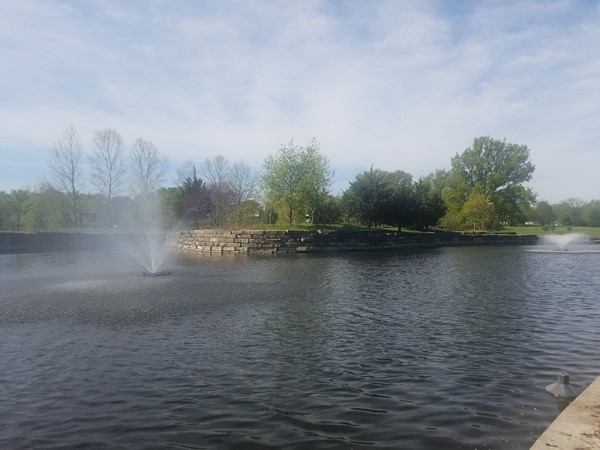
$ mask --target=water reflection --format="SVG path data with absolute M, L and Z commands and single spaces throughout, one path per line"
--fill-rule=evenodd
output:
M 517 247 L 498 248 L 464 248 L 325 255 L 203 257 L 179 261 L 170 277 L 147 279 L 137 276 L 138 268 L 109 254 L 0 256 L 0 334 L 4 359 L 0 374 L 5 399 L 0 414 L 11 419 L 2 425 L 0 446 L 12 448 L 52 445 L 79 446 L 100 442 L 110 446 L 144 447 L 148 446 L 298 448 L 527 448 L 557 413 L 557 403 L 542 389 L 562 370 L 570 372 L 575 385 L 582 387 L 596 376 L 600 366 L 596 353 L 600 339 L 596 326 L 600 318 L 598 253 L 563 255 L 529 252 Z

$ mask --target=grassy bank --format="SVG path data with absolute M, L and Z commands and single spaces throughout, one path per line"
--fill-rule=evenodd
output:
M 534 235 L 555 234 L 582 233 L 591 236 L 600 236 L 600 228 L 596 227 L 580 227 L 576 226 L 570 227 L 556 227 L 552 230 L 545 230 L 541 227 L 537 226 L 519 226 L 515 227 L 505 227 L 505 231 L 514 232 L 519 235 Z

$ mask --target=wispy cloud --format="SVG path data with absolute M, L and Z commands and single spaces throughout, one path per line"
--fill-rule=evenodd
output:
M 600 64 L 596 48 L 600 38 L 600 15 L 597 3 L 573 0 L 453 2 L 437 1 L 378 2 L 174 1 L 87 1 L 83 2 L 26 0 L 19 2 L 0 2 L 0 145 L 3 155 L 22 153 L 24 162 L 33 160 L 27 151 L 49 149 L 59 135 L 72 123 L 88 142 L 94 130 L 113 126 L 130 142 L 140 135 L 153 141 L 175 164 L 186 159 L 200 160 L 220 153 L 233 160 L 241 158 L 258 168 L 265 157 L 293 137 L 299 143 L 316 136 L 337 172 L 341 189 L 358 172 L 374 167 L 405 170 L 418 176 L 449 166 L 450 157 L 468 147 L 475 136 L 489 135 L 528 145 L 537 168 L 532 185 L 541 197 L 556 201 L 567 197 L 600 198 L 592 167 L 598 163 Z M 29 171 L 5 169 L 17 161 L 2 158 L 0 190 L 36 182 L 31 177 L 48 169 L 42 157 Z

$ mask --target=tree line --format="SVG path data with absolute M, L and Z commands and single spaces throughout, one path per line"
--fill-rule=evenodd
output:
M 370 227 L 383 225 L 421 230 L 439 228 L 455 230 L 494 230 L 508 224 L 535 223 L 550 227 L 558 224 L 600 226 L 600 201 L 584 202 L 573 198 L 552 206 L 544 201 L 537 202 L 535 193 L 525 185 L 535 170 L 527 146 L 487 137 L 476 138 L 470 147 L 452 157 L 450 170 L 438 170 L 415 180 L 411 174 L 401 170 L 390 171 L 371 167 L 358 175 L 340 195 L 331 194 L 334 172 L 315 138 L 300 146 L 292 140 L 264 160 L 261 173 L 255 173 L 243 160 L 232 162 L 220 155 L 197 163 L 190 159 L 177 168 L 175 178 L 165 187 L 168 162 L 153 143 L 140 137 L 128 146 L 116 129 L 104 129 L 95 132 L 87 153 L 76 130 L 69 126 L 51 149 L 49 164 L 52 178 L 33 189 L 19 189 L 0 193 L 0 228 L 6 230 L 53 230 L 85 227 L 135 229 L 158 211 L 149 211 L 149 205 L 160 205 L 160 216 L 165 226 L 173 228 L 230 228 L 274 223 L 349 225 Z

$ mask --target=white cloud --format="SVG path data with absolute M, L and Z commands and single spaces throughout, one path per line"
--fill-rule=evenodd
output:
M 27 162 L 27 148 L 50 148 L 66 126 L 73 124 L 87 141 L 97 128 L 116 127 L 130 143 L 139 135 L 151 140 L 173 161 L 200 160 L 220 153 L 233 160 L 241 158 L 258 168 L 265 157 L 292 138 L 300 144 L 315 136 L 338 174 L 355 174 L 372 166 L 405 170 L 417 176 L 449 166 L 451 156 L 469 146 L 475 136 L 488 135 L 528 145 L 537 168 L 532 185 L 542 198 L 557 201 L 567 195 L 600 199 L 588 161 L 596 161 L 598 134 L 597 120 L 600 64 L 596 49 L 600 36 L 600 12 L 589 3 L 572 1 L 400 2 L 278 2 L 274 1 L 74 2 L 26 0 L 0 4 L 0 76 L 4 87 L 0 92 L 0 146 L 13 154 L 17 149 Z M 0 190 L 15 187 L 15 176 L 7 181 L 0 167 Z M 22 184 L 31 184 L 32 170 L 21 172 Z

